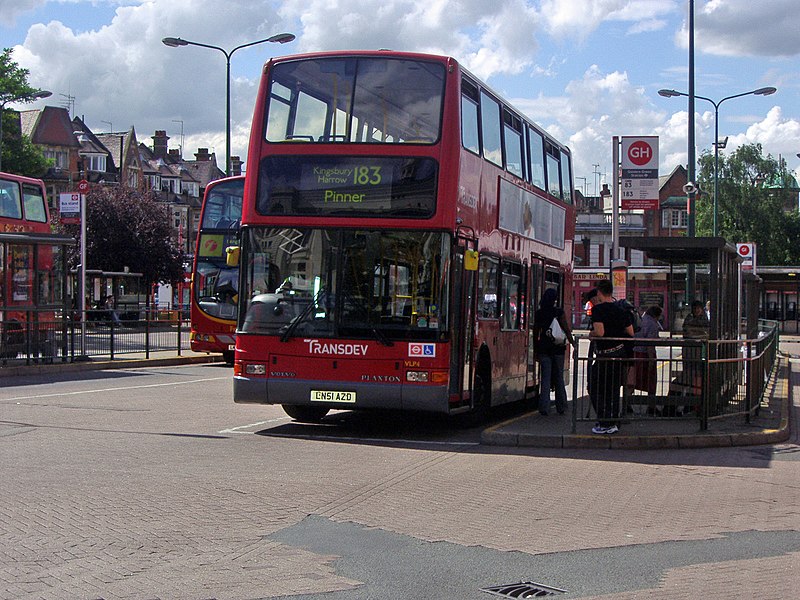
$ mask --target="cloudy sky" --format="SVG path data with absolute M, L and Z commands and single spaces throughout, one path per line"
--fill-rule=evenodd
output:
M 282 32 L 295 33 L 296 41 L 283 45 L 266 43 L 239 50 L 232 55 L 232 153 L 244 158 L 261 64 L 271 56 L 321 50 L 386 48 L 452 55 L 574 151 L 576 186 L 593 195 L 599 181 L 610 179 L 612 135 L 659 135 L 661 172 L 668 172 L 687 158 L 687 98 L 661 98 L 657 93 L 662 87 L 688 92 L 688 0 L 361 0 L 0 0 L 0 39 L 3 47 L 13 47 L 15 62 L 30 70 L 30 84 L 53 91 L 53 97 L 32 106 L 65 105 L 97 132 L 135 128 L 139 140 L 150 145 L 154 130 L 167 129 L 172 149 L 182 144 L 187 157 L 203 146 L 217 152 L 219 164 L 225 165 L 225 56 L 219 51 L 195 47 L 168 48 L 160 40 L 169 35 L 229 49 Z M 766 153 L 783 157 L 792 169 L 800 167 L 800 15 L 796 0 L 695 0 L 695 94 L 717 100 L 768 85 L 779 88 L 774 96 L 750 96 L 726 100 L 720 107 L 720 137 L 730 136 L 725 153 L 744 143 L 760 142 Z M 696 100 L 697 154 L 713 149 L 714 105 Z

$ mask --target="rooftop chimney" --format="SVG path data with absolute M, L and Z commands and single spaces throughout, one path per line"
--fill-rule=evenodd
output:
M 210 160 L 210 156 L 208 148 L 198 148 L 198 150 L 195 154 L 195 160 L 199 162 L 205 162 Z
M 153 142 L 153 152 L 156 158 L 165 158 L 168 154 L 168 137 L 165 130 L 156 130 L 154 136 L 152 136 Z
M 239 156 L 231 156 L 230 162 L 231 164 L 231 176 L 240 176 L 242 173 L 242 161 Z

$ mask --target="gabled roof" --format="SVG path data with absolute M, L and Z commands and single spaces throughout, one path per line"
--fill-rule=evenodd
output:
M 79 117 L 75 117 L 72 121 L 74 134 L 80 132 L 78 139 L 80 146 L 79 153 L 83 154 L 88 153 L 96 153 L 110 155 L 109 151 Z
M 115 165 L 119 168 L 122 167 L 125 150 L 129 142 L 128 138 L 132 135 L 132 128 L 130 131 L 118 133 L 100 133 L 95 136 L 103 146 L 107 148 Z
M 659 176 L 659 191 L 672 180 L 676 175 L 680 175 L 682 181 L 686 181 L 688 176 L 686 168 L 679 164 L 672 171 L 669 175 L 665 175 Z
M 215 159 L 212 154 L 212 159 L 207 161 L 184 161 L 183 165 L 194 180 L 199 182 L 201 187 L 205 187 L 209 182 L 225 177 L 224 173 L 217 167 Z
M 22 133 L 30 137 L 32 143 L 47 146 L 56 146 L 76 148 L 81 147 L 73 132 L 73 125 L 66 108 L 52 106 L 46 106 L 40 110 L 21 111 L 20 118 Z

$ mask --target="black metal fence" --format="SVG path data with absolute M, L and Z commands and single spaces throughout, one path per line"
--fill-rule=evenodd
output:
M 624 356 L 598 355 L 593 344 L 584 342 L 573 355 L 572 387 L 573 401 L 573 433 L 579 421 L 606 421 L 660 419 L 696 419 L 701 429 L 706 430 L 710 420 L 743 415 L 747 420 L 758 411 L 766 386 L 775 369 L 779 336 L 777 322 L 759 320 L 759 335 L 755 340 L 694 340 L 679 338 L 637 339 L 632 343 L 633 352 L 628 351 Z
M 113 310 L 91 310 L 86 312 L 86 322 L 82 323 L 77 312 L 71 319 L 53 318 L 52 313 L 27 312 L 26 318 L 2 324 L 0 328 L 0 367 L 33 364 L 79 361 L 89 359 L 105 358 L 111 360 L 133 354 L 139 354 L 149 359 L 152 352 L 175 351 L 179 356 L 182 350 L 189 350 L 190 325 L 187 313 L 179 310 L 165 311 L 144 311 L 139 319 L 121 320 Z M 48 314 L 48 319 L 42 318 L 42 314 Z

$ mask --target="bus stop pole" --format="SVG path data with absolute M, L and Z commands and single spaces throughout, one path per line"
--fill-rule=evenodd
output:
M 613 173 L 612 196 L 612 221 L 611 225 L 612 235 L 612 250 L 609 263 L 612 264 L 615 260 L 619 258 L 619 201 L 620 203 L 619 194 L 619 147 L 620 141 L 618 136 L 612 136 L 612 165 Z
M 81 325 L 81 332 L 80 355 L 81 360 L 85 360 L 86 356 L 86 309 L 86 249 L 86 195 L 81 193 L 80 212 L 80 219 L 81 223 L 80 230 L 80 284 L 79 301 Z

